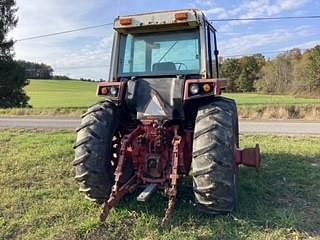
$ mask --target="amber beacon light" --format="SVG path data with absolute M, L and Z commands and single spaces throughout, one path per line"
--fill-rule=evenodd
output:
M 120 24 L 123 25 L 131 25 L 132 23 L 132 18 L 122 18 L 124 19 L 120 19 Z
M 175 19 L 178 21 L 187 20 L 188 18 L 188 13 L 186 12 L 179 12 L 181 13 L 176 13 L 175 15 Z

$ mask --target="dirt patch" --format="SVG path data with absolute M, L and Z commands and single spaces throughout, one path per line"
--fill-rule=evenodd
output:
M 314 161 L 310 164 L 314 167 L 319 167 L 320 169 L 320 158 L 319 160 Z

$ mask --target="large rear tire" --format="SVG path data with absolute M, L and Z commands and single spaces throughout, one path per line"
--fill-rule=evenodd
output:
M 114 167 L 112 166 L 113 148 L 113 138 L 117 132 L 119 121 L 119 113 L 116 106 L 110 101 L 106 100 L 95 105 L 88 110 L 82 117 L 81 125 L 77 130 L 77 139 L 74 146 L 75 152 L 75 158 L 73 162 L 76 174 L 75 179 L 79 182 L 80 186 L 79 191 L 84 192 L 87 198 L 100 204 L 104 202 L 111 192 L 111 188 L 114 182 Z
M 239 142 L 238 135 L 238 124 L 236 103 L 233 100 L 221 97 L 217 97 L 213 102 L 198 109 L 195 126 L 193 146 L 193 153 L 192 170 L 194 191 L 196 203 L 200 211 L 202 211 L 213 214 L 221 214 L 231 212 L 237 209 L 238 201 L 238 167 L 235 163 L 235 152 Z

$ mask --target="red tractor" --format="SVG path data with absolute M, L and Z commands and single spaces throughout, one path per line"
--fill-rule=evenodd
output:
M 162 223 L 165 225 L 169 223 L 174 208 L 177 192 L 177 187 L 181 179 L 191 172 L 195 202 L 201 211 L 216 214 L 232 212 L 238 207 L 238 164 L 260 168 L 260 154 L 259 147 L 239 150 L 239 138 L 237 109 L 235 101 L 221 96 L 222 91 L 226 89 L 226 80 L 219 79 L 216 31 L 200 10 L 191 10 L 160 12 L 122 17 L 116 19 L 114 25 L 115 31 L 111 58 L 110 81 L 98 84 L 97 94 L 106 99 L 92 107 L 83 115 L 81 125 L 77 130 L 77 140 L 75 144 L 75 158 L 73 162 L 76 172 L 76 179 L 80 184 L 80 191 L 85 193 L 87 198 L 100 204 L 105 203 L 101 219 L 105 220 L 109 212 L 126 194 L 134 191 L 139 187 L 145 187 L 136 200 L 145 202 L 156 189 L 162 189 L 168 197 L 169 203 Z

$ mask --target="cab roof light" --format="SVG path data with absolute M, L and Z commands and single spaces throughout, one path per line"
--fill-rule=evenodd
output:
M 179 12 L 181 13 L 176 13 L 175 16 L 175 20 L 180 21 L 187 20 L 188 18 L 188 13 L 186 12 Z
M 120 20 L 120 24 L 123 25 L 131 25 L 132 23 L 132 18 L 123 18 L 121 19 Z

